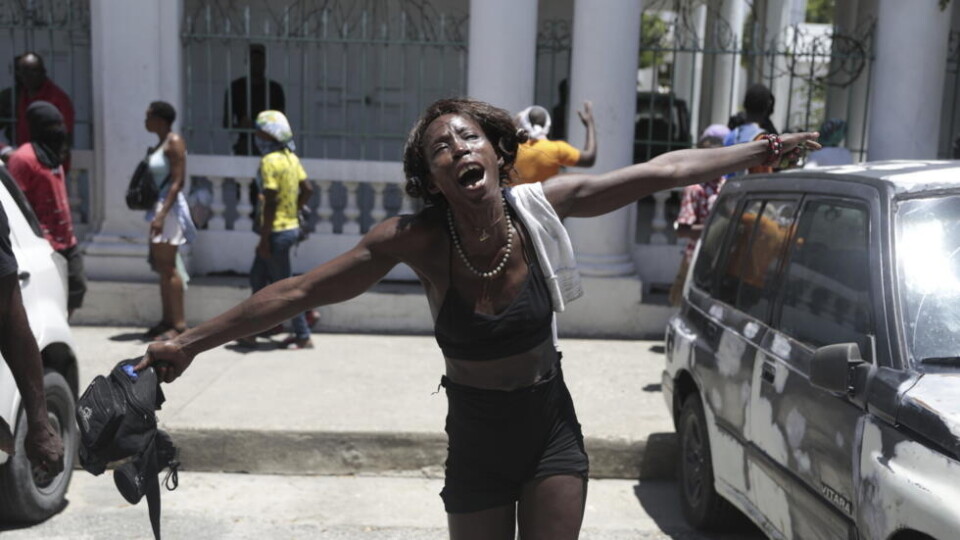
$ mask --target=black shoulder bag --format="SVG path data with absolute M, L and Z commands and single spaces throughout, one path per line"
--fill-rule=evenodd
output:
M 169 174 L 158 188 L 150 171 L 148 162 L 150 154 L 148 149 L 148 155 L 138 163 L 129 183 L 126 194 L 126 203 L 129 209 L 134 210 L 149 210 L 153 208 L 157 201 L 161 192 L 171 180 Z
M 116 365 L 108 376 L 97 375 L 77 402 L 76 417 L 80 433 L 79 455 L 81 466 L 93 475 L 99 475 L 105 471 L 109 463 L 126 460 L 114 469 L 114 481 L 122 496 L 131 504 L 136 504 L 146 495 L 150 520 L 155 539 L 160 540 L 160 483 L 157 475 L 165 468 L 170 469 L 163 483 L 170 490 L 176 489 L 178 482 L 178 450 L 167 433 L 158 429 L 155 412 L 165 400 L 153 367 L 135 373 L 132 368 L 139 362 L 139 358 L 122 361 Z

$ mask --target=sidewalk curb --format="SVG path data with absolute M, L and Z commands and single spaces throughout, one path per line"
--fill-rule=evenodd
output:
M 447 435 L 428 433 L 381 432 L 315 432 L 236 430 L 174 428 L 167 430 L 181 451 L 182 470 L 192 471 L 266 474 L 317 475 L 335 475 L 399 473 L 416 473 L 431 477 L 442 477 L 447 448 Z M 675 433 L 654 433 L 645 441 L 619 441 L 587 437 L 585 443 L 590 459 L 590 477 L 640 480 L 670 479 L 674 477 L 678 448 Z

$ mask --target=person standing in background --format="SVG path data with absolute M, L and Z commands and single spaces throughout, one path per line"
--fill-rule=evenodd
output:
M 153 179 L 160 191 L 158 199 L 153 209 L 147 212 L 146 219 L 150 222 L 149 231 L 150 261 L 152 267 L 159 275 L 162 310 L 162 320 L 146 332 L 145 337 L 157 341 L 165 341 L 175 337 L 186 330 L 184 299 L 185 283 L 189 280 L 179 250 L 181 245 L 192 242 L 196 235 L 196 231 L 183 190 L 185 183 L 186 147 L 181 136 L 171 130 L 176 117 L 176 111 L 170 103 L 155 100 L 149 105 L 144 122 L 146 131 L 158 135 L 158 143 L 148 151 L 148 166 Z
M 254 120 L 259 113 L 265 110 L 275 110 L 285 114 L 285 96 L 283 88 L 280 84 L 266 77 L 266 50 L 263 44 L 250 44 L 248 49 L 249 75 L 233 80 L 225 97 L 223 125 L 228 128 L 246 130 L 240 134 L 232 148 L 234 155 L 260 155 L 256 145 L 253 141 Z
M 45 237 L 56 251 L 66 258 L 68 266 L 68 311 L 70 315 L 81 306 L 87 289 L 82 256 L 74 231 L 68 197 L 63 164 L 68 138 L 63 116 L 55 105 L 45 101 L 35 101 L 28 106 L 25 115 L 25 121 L 28 128 L 30 142 L 22 144 L 11 155 L 8 162 L 9 170 L 35 212 Z
M 591 103 L 586 101 L 582 110 L 578 114 L 586 129 L 586 141 L 582 151 L 561 140 L 548 140 L 551 124 L 551 117 L 544 107 L 536 105 L 526 108 L 517 115 L 517 124 L 528 133 L 529 140 L 519 145 L 515 166 L 517 174 L 512 184 L 538 183 L 557 175 L 562 167 L 576 166 L 581 167 L 591 167 L 595 162 L 597 151 L 596 132 Z
M 74 132 L 75 114 L 72 102 L 67 94 L 49 78 L 42 58 L 34 52 L 27 52 L 14 59 L 16 85 L 14 92 L 16 119 L 16 126 L 12 146 L 19 146 L 31 141 L 32 139 L 26 111 L 33 102 L 42 101 L 52 104 L 62 116 L 66 131 L 66 140 L 61 149 L 64 155 L 60 158 L 65 174 L 70 172 L 70 149 Z
M 687 240 L 677 275 L 669 293 L 670 305 L 678 306 L 682 298 L 682 292 L 694 250 L 713 205 L 725 180 L 722 175 L 705 182 L 684 187 L 681 198 L 680 211 L 674 223 L 676 236 Z M 724 139 L 729 133 L 730 129 L 721 124 L 712 124 L 705 129 L 698 141 L 697 148 L 717 148 L 723 146 Z
M 260 113 L 256 120 L 255 142 L 262 157 L 257 179 L 262 195 L 259 202 L 260 210 L 258 224 L 260 236 L 250 274 L 250 282 L 253 293 L 292 275 L 290 253 L 300 236 L 299 209 L 304 206 L 312 194 L 312 188 L 296 153 L 292 130 L 286 117 L 280 111 L 268 110 Z M 292 320 L 293 334 L 282 342 L 282 347 L 288 349 L 303 349 L 314 348 L 304 312 L 295 315 Z M 239 346 L 256 347 L 256 337 L 250 336 L 238 340 Z
M 770 118 L 775 106 L 775 99 L 771 91 L 763 84 L 757 83 L 752 85 L 747 89 L 743 103 L 744 111 L 733 116 L 728 124 L 730 132 L 724 139 L 723 144 L 727 146 L 754 141 L 767 134 L 777 135 L 778 133 Z M 753 166 L 749 170 L 736 172 L 731 175 L 751 173 L 773 172 L 774 167 L 768 165 Z

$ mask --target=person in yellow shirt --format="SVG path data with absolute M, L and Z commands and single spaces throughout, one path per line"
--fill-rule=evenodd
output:
M 281 112 L 273 110 L 259 112 L 256 122 L 255 142 L 262 157 L 257 179 L 261 194 L 258 227 L 260 237 L 250 275 L 250 284 L 254 293 L 275 282 L 292 276 L 290 250 L 299 241 L 300 231 L 298 212 L 307 202 L 312 194 L 312 187 L 307 180 L 307 175 L 296 154 L 292 131 L 286 118 Z M 294 349 L 314 348 L 304 313 L 300 313 L 292 319 L 293 334 L 282 342 L 283 348 Z M 238 344 L 249 347 L 256 346 L 255 336 L 238 339 Z
M 521 111 L 517 116 L 518 125 L 527 132 L 529 140 L 519 145 L 515 164 L 516 176 L 512 183 L 516 185 L 520 184 L 541 182 L 558 174 L 561 168 L 570 166 L 589 167 L 595 163 L 597 149 L 595 123 L 592 114 L 592 104 L 585 100 L 583 109 L 577 112 L 586 129 L 586 141 L 582 151 L 562 140 L 547 140 L 551 124 L 550 116 L 545 108 L 535 105 Z

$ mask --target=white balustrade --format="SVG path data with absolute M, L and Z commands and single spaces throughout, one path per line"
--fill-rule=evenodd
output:
M 384 194 L 387 184 L 384 182 L 375 182 L 371 184 L 374 194 L 374 199 L 373 206 L 370 213 L 372 220 L 374 224 L 378 223 L 387 217 L 387 212 L 384 206 Z
M 342 229 L 343 233 L 352 235 L 359 234 L 361 230 L 360 218 L 361 214 L 358 204 L 357 192 L 359 187 L 359 182 L 353 181 L 344 182 L 347 193 L 347 199 L 346 204 L 343 210 L 344 220 Z
M 330 190 L 333 183 L 331 180 L 319 180 L 315 183 L 319 186 L 320 192 L 320 199 L 319 204 L 315 212 L 317 221 L 315 229 L 318 234 L 333 234 L 333 223 L 332 219 L 334 211 L 330 201 Z
M 666 218 L 666 202 L 673 192 L 667 190 L 655 192 L 653 195 L 654 201 L 654 210 L 651 224 L 652 228 L 650 239 L 650 243 L 660 245 L 667 244 L 668 240 L 665 233 L 668 225 Z
M 219 231 L 226 230 L 226 223 L 224 215 L 226 208 L 223 197 L 223 192 L 224 178 L 220 176 L 207 176 L 208 179 L 211 183 L 212 194 L 211 215 L 208 221 L 207 226 L 208 230 L 213 231 Z

